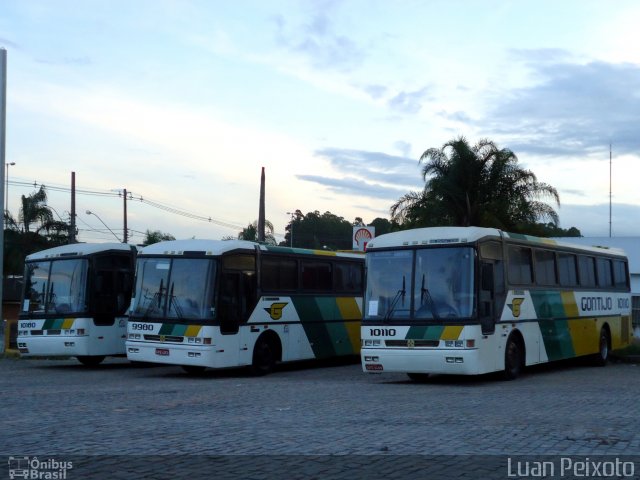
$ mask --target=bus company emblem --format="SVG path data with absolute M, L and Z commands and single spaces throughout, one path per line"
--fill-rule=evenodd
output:
M 407 347 L 410 348 L 414 348 L 415 346 L 415 340 L 413 339 L 408 339 L 407 342 Z
M 508 304 L 508 305 L 512 311 L 514 317 L 519 317 L 521 312 L 521 305 L 524 301 L 526 299 L 522 298 L 513 298 L 512 303 L 513 304 Z
M 271 319 L 276 320 L 278 320 L 282 318 L 282 312 L 284 308 L 288 303 L 284 302 L 277 302 L 279 303 L 274 303 L 268 308 L 264 308 L 265 311 L 270 315 Z
M 166 340 L 166 336 L 164 335 L 160 335 L 160 342 L 165 342 Z

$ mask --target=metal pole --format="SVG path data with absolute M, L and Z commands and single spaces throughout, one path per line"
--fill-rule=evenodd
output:
M 75 172 L 71 172 L 71 215 L 70 222 L 68 239 L 68 243 L 71 244 L 76 243 L 76 236 L 75 238 L 76 227 L 75 216 L 76 218 L 75 188 Z
M 6 163 L 5 151 L 6 135 L 6 98 L 7 76 L 7 50 L 0 48 L 0 165 Z M 2 320 L 2 328 L 4 328 L 3 294 L 4 272 L 4 214 L 6 207 L 4 204 L 4 195 L 0 195 L 0 202 L 2 202 L 2 209 L 3 214 L 0 220 L 0 273 L 2 276 L 0 283 L 0 320 Z M 5 178 L 0 178 L 0 188 L 5 188 Z M 0 176 L 4 176 L 5 169 L 0 169 Z
M 265 170 L 262 166 L 260 189 L 259 204 L 259 211 L 257 229 L 257 236 L 258 242 L 265 242 Z
M 124 206 L 124 216 L 123 239 L 123 243 L 127 243 L 128 241 L 127 217 L 127 190 L 123 188 Z
M 612 235 L 612 146 L 610 142 L 610 180 L 609 184 L 610 182 L 609 188 L 610 186 L 609 197 L 609 237 L 613 236 Z

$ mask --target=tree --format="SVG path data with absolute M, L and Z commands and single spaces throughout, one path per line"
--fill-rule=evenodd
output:
M 287 246 L 291 246 L 291 235 L 293 235 L 293 246 L 303 248 L 338 250 L 344 250 L 351 249 L 352 245 L 352 239 L 353 225 L 342 217 L 335 215 L 328 211 L 322 214 L 318 211 L 310 212 L 304 216 L 300 210 L 296 210 L 286 228 L 285 240 L 280 245 Z
M 258 221 L 256 220 L 243 229 L 238 235 L 237 239 L 258 242 Z M 277 243 L 274 234 L 274 229 L 273 224 L 269 221 L 265 220 L 265 244 L 276 245 Z
M 148 228 L 145 233 L 145 236 L 143 241 L 143 245 L 145 246 L 149 245 L 163 241 L 175 240 L 175 238 L 172 234 L 162 232 L 158 230 L 150 231 Z
M 392 220 L 402 224 L 403 229 L 424 226 L 475 226 L 492 227 L 518 233 L 533 233 L 536 224 L 542 220 L 557 226 L 558 216 L 554 209 L 541 199 L 549 199 L 559 206 L 559 195 L 554 187 L 538 181 L 534 173 L 519 166 L 516 154 L 507 148 L 499 149 L 493 141 L 482 140 L 472 147 L 463 136 L 444 144 L 440 149 L 430 148 L 423 153 L 419 161 L 423 164 L 422 173 L 426 185 L 421 192 L 409 192 L 398 200 L 391 208 Z
M 24 266 L 24 260 L 26 256 L 37 251 L 69 243 L 69 224 L 61 220 L 54 220 L 52 210 L 46 203 L 47 199 L 46 188 L 42 185 L 39 190 L 21 198 L 21 205 L 18 222 L 9 213 L 5 211 L 5 224 L 4 273 L 17 275 L 22 273 Z
M 21 206 L 19 216 L 19 220 L 22 226 L 24 232 L 29 232 L 31 224 L 36 223 L 40 224 L 35 231 L 37 233 L 43 229 L 48 229 L 50 224 L 54 222 L 52 210 L 47 205 L 47 196 L 44 184 L 39 190 L 26 196 L 21 195 Z

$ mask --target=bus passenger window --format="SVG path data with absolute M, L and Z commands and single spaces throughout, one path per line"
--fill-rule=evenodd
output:
M 592 257 L 582 255 L 578 257 L 579 272 L 580 286 L 585 287 L 595 287 L 596 283 L 595 259 Z
M 627 272 L 626 263 L 620 260 L 613 260 L 613 264 L 614 284 L 615 288 L 620 288 L 624 289 L 628 286 L 627 281 Z
M 612 287 L 613 283 L 611 263 L 611 259 L 602 258 L 598 258 L 596 264 L 597 262 L 597 268 L 598 286 L 603 287 Z
M 559 253 L 557 258 L 558 264 L 560 286 L 578 286 L 577 278 L 576 255 L 564 253 Z
M 527 285 L 532 284 L 532 272 L 531 249 L 523 247 L 511 246 L 509 249 L 509 266 L 508 270 L 510 283 L 516 284 Z

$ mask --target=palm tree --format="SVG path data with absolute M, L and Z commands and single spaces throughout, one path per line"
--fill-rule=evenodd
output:
M 256 220 L 243 229 L 238 235 L 237 239 L 243 240 L 254 241 L 258 241 L 258 221 Z M 276 245 L 276 242 L 274 234 L 274 229 L 273 224 L 269 221 L 265 219 L 265 244 Z
M 23 194 L 21 197 L 21 207 L 19 215 L 19 221 L 22 225 L 24 233 L 30 232 L 30 225 L 37 222 L 40 224 L 36 229 L 35 233 L 39 233 L 43 229 L 48 230 L 50 225 L 54 223 L 53 213 L 47 205 L 47 194 L 44 186 L 41 186 L 39 190 L 25 197 Z
M 472 147 L 463 136 L 443 144 L 441 149 L 431 148 L 423 153 L 419 161 L 423 164 L 422 173 L 426 186 L 419 192 L 412 191 L 400 198 L 391 208 L 391 219 L 410 227 L 443 225 L 495 227 L 514 232 L 526 232 L 541 219 L 557 225 L 559 217 L 552 207 L 542 201 L 543 197 L 552 200 L 559 206 L 559 195 L 554 187 L 538 181 L 534 173 L 519 166 L 515 153 L 508 149 L 499 149 L 493 141 L 482 140 Z

